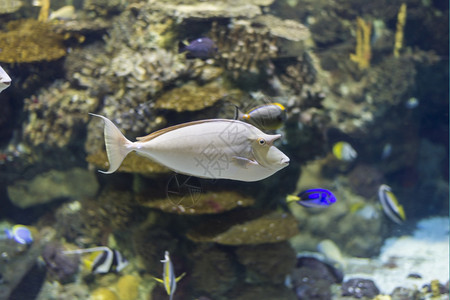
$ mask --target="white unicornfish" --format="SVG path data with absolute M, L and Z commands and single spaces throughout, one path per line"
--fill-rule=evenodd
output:
M 162 279 L 156 278 L 154 276 L 154 279 L 163 284 L 167 293 L 170 296 L 170 300 L 172 300 L 174 294 L 176 289 L 177 282 L 182 279 L 185 275 L 187 273 L 183 273 L 178 277 L 175 276 L 173 265 L 170 259 L 169 252 L 165 251 L 164 259 L 160 261 L 164 264 L 163 267 L 163 277 Z
M 83 249 L 62 251 L 63 254 L 80 254 L 96 252 L 101 252 L 97 255 L 96 255 L 93 261 L 86 260 L 84 264 L 91 268 L 91 272 L 95 274 L 105 274 L 111 272 L 119 272 L 125 268 L 128 264 L 128 262 L 119 251 L 105 246 L 100 246 L 102 247 L 98 247 Z
M 136 142 L 129 141 L 111 121 L 103 116 L 91 114 L 103 119 L 106 150 L 109 162 L 109 170 L 103 173 L 110 174 L 117 170 L 126 156 L 133 151 L 145 157 L 153 160 L 179 173 L 203 178 L 222 179 L 230 179 L 244 181 L 256 181 L 264 179 L 285 167 L 289 165 L 289 158 L 272 144 L 282 135 L 267 135 L 252 125 L 237 120 L 215 119 L 196 121 L 181 124 L 162 129 L 146 136 L 137 138 Z
M 0 65 L 0 92 L 2 92 L 2 91 L 10 86 L 12 80 L 11 79 L 8 74 L 4 71 L 4 70 Z

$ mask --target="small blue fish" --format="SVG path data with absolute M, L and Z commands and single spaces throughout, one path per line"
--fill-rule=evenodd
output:
M 29 228 L 23 225 L 15 225 L 10 229 L 5 229 L 5 233 L 7 238 L 15 241 L 20 244 L 27 245 L 31 244 L 33 242 L 33 238 L 31 232 Z
M 302 192 L 297 195 L 288 195 L 285 200 L 289 203 L 294 201 L 301 205 L 305 207 L 323 207 L 331 205 L 337 201 L 335 196 L 328 190 L 319 188 L 317 189 L 310 189 Z
M 189 45 L 185 45 L 184 43 L 180 42 L 179 47 L 179 53 L 187 52 L 186 58 L 195 58 L 206 59 L 214 57 L 217 52 L 217 47 L 214 41 L 206 37 L 202 37 L 195 40 L 189 43 Z

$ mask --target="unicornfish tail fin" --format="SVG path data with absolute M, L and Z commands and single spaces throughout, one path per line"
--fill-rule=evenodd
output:
M 98 117 L 103 119 L 104 123 L 104 133 L 106 150 L 109 162 L 109 167 L 108 171 L 98 171 L 106 174 L 110 174 L 114 172 L 118 169 L 125 158 L 134 148 L 132 147 L 133 143 L 127 139 L 115 125 L 112 121 L 105 117 L 100 115 L 90 113 L 90 115 Z

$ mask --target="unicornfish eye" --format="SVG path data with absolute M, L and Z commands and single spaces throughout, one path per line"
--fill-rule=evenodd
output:
M 259 139 L 257 140 L 260 146 L 261 145 L 265 145 L 266 143 L 265 139 L 261 138 L 257 138 Z

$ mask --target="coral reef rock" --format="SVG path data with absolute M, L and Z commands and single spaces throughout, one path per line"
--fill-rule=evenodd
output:
M 273 212 L 262 215 L 254 211 L 240 211 L 234 214 L 222 216 L 216 218 L 209 224 L 205 224 L 199 228 L 189 231 L 187 235 L 191 240 L 198 242 L 214 242 L 225 245 L 252 245 L 268 243 L 274 243 L 284 241 L 298 234 L 297 222 L 293 216 L 287 213 Z
M 25 141 L 32 147 L 41 145 L 48 148 L 55 147 L 61 148 L 66 146 L 77 139 L 83 130 L 79 128 L 87 122 L 89 117 L 88 113 L 94 111 L 98 104 L 98 99 L 88 96 L 87 91 L 71 89 L 68 83 L 62 83 L 57 80 L 50 88 L 41 91 L 38 95 L 26 99 L 24 109 L 29 114 L 28 119 L 23 126 L 23 133 Z
M 201 246 L 189 256 L 194 263 L 191 274 L 194 287 L 194 289 L 200 293 L 207 293 L 215 299 L 221 299 L 218 295 L 222 295 L 230 289 L 238 281 L 238 272 L 237 265 L 234 263 L 232 255 L 215 245 Z
M 208 19 L 240 18 L 251 18 L 262 14 L 262 10 L 258 5 L 265 2 L 268 3 L 271 1 L 249 1 L 227 0 L 225 1 L 218 1 L 198 2 L 195 4 L 169 4 L 165 2 L 159 3 L 155 3 L 155 9 L 161 10 L 170 16 L 177 16 L 180 20 L 187 19 L 195 20 Z M 256 2 L 257 4 L 251 3 Z
M 200 110 L 213 105 L 218 101 L 226 97 L 231 92 L 215 82 L 200 86 L 193 82 L 191 82 L 177 88 L 175 88 L 165 93 L 155 101 L 155 108 L 162 109 L 174 110 L 178 112 Z
M 284 20 L 271 15 L 261 15 L 251 20 L 253 25 L 263 26 L 267 28 L 273 37 L 277 38 L 278 53 L 278 57 L 295 57 L 302 56 L 312 45 L 310 32 L 306 26 L 293 20 Z
M 359 278 L 352 278 L 342 284 L 342 296 L 352 296 L 358 298 L 364 298 L 362 297 L 372 298 L 379 294 L 380 291 L 372 280 Z
M 20 20 L 15 20 L 8 23 L 6 32 L 0 32 L 0 43 L 2 46 L 2 50 L 0 53 L 0 61 L 10 63 L 18 63 L 44 61 L 49 61 L 58 59 L 66 55 L 66 50 L 63 44 L 63 36 L 52 31 L 50 25 L 31 19 L 24 19 Z
M 235 250 L 239 262 L 246 267 L 246 282 L 259 283 L 280 284 L 284 283 L 285 277 L 292 272 L 296 262 L 296 256 L 294 251 L 287 242 L 283 242 L 279 243 L 245 246 L 241 246 Z
M 64 171 L 52 170 L 38 175 L 31 180 L 20 180 L 7 187 L 8 196 L 13 204 L 21 208 L 27 208 L 35 205 L 47 203 L 57 199 L 66 197 L 71 198 L 89 197 L 95 195 L 99 186 L 95 174 L 82 168 L 74 168 Z
M 245 207 L 253 205 L 255 201 L 252 197 L 245 196 L 233 191 L 207 192 L 187 190 L 182 196 L 178 195 L 169 195 L 165 198 L 147 201 L 143 195 L 137 195 L 136 200 L 143 206 L 160 209 L 165 212 L 171 213 L 191 215 L 210 214 L 216 214 L 231 210 L 232 209 L 238 207 Z
M 12 13 L 16 11 L 23 5 L 22 1 L 16 0 L 1 0 L 0 3 L 0 15 L 3 14 L 7 14 Z

